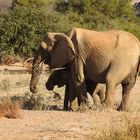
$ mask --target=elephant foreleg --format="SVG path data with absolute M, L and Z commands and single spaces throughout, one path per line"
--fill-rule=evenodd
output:
M 68 88 L 69 90 L 68 94 L 69 92 L 69 97 L 68 95 L 70 103 L 70 104 L 69 108 L 73 111 L 77 111 L 79 108 L 79 103 L 80 101 L 78 96 L 78 103 L 77 100 L 77 94 L 74 86 L 71 80 L 70 79 L 71 82 L 69 84 L 69 88 Z
M 79 104 L 84 104 L 86 103 L 88 98 L 87 99 L 86 85 L 84 71 L 84 66 L 82 60 L 79 58 L 75 58 L 75 59 L 71 64 L 71 76 L 69 77 L 71 77 L 70 81 L 71 79 L 71 83 L 73 86 L 74 91 L 73 89 L 74 93 L 75 92 L 74 94 L 76 95 L 77 94 L 79 100 Z
M 68 110 L 69 98 L 69 85 L 66 85 L 65 94 L 64 99 L 64 103 L 63 110 Z

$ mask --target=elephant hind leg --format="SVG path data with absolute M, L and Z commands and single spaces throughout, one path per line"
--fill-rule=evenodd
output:
M 122 110 L 126 111 L 128 109 L 127 106 L 128 101 L 131 93 L 131 91 L 135 84 L 136 80 L 136 73 L 132 73 L 134 74 L 130 74 L 122 83 L 122 100 L 121 104 L 117 110 L 120 110 L 118 111 Z
M 125 65 L 125 62 L 126 61 L 122 61 L 122 62 L 115 60 L 117 61 L 112 62 L 112 64 L 110 64 L 110 68 L 107 74 L 106 79 L 106 92 L 105 96 L 106 95 L 105 101 L 104 101 L 106 106 L 109 108 L 113 108 L 115 107 L 114 104 L 114 93 L 117 85 L 121 83 L 122 83 L 122 81 L 126 78 L 129 73 L 130 73 L 131 69 L 129 66 Z M 127 69 L 124 68 L 124 64 L 126 67 Z
M 104 102 L 106 107 L 108 108 L 112 108 L 114 109 L 115 100 L 114 99 L 114 95 L 116 87 L 118 84 L 119 82 L 120 84 L 121 79 L 125 79 L 122 77 L 125 77 L 125 75 L 122 75 L 121 71 L 122 71 L 121 67 L 117 67 L 116 69 L 116 64 L 115 66 L 111 66 L 109 71 L 106 77 L 106 87 L 105 98 Z
M 119 111 L 123 111 L 121 110 L 126 111 L 127 109 L 127 103 L 129 99 L 131 91 L 135 84 L 136 83 L 132 82 L 130 83 L 122 83 L 122 100 L 121 104 L 117 110 Z

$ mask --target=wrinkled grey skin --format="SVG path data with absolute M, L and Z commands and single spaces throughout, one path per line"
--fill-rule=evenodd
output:
M 46 83 L 46 88 L 49 90 L 53 90 L 56 85 L 59 87 L 61 87 L 65 85 L 66 85 L 66 89 L 69 87 L 69 79 L 70 71 L 66 69 L 64 70 L 57 70 L 52 73 L 49 77 Z M 91 96 L 92 96 L 94 104 L 99 107 L 105 98 L 105 90 L 106 88 L 104 84 L 97 84 L 94 82 L 90 80 L 86 80 L 86 87 L 87 93 L 88 91 Z M 65 90 L 64 106 L 64 110 L 68 110 L 69 106 L 68 108 L 69 99 L 71 95 L 67 90 Z
M 50 69 L 61 67 L 67 64 L 67 66 L 70 70 L 69 87 L 68 89 L 70 94 L 74 94 L 77 93 L 79 99 L 82 104 L 86 102 L 87 96 L 86 90 L 85 77 L 97 83 L 106 83 L 106 90 L 105 107 L 109 108 L 113 108 L 114 104 L 114 93 L 115 89 L 118 84 L 122 84 L 122 93 L 123 97 L 121 105 L 120 110 L 127 110 L 127 102 L 129 98 L 131 91 L 135 84 L 138 71 L 138 64 L 140 60 L 140 43 L 138 39 L 133 35 L 129 33 L 124 31 L 114 30 L 106 32 L 100 32 L 84 29 L 76 28 L 72 28 L 67 35 L 60 33 L 49 33 L 44 37 L 34 58 L 33 63 L 33 67 L 31 80 L 30 85 L 30 90 L 33 92 L 37 92 L 37 84 L 42 67 L 42 62 L 49 65 Z M 70 105 L 72 109 L 74 98 L 70 98 Z

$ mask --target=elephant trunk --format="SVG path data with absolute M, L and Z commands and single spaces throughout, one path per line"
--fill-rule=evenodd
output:
M 46 81 L 46 86 L 47 90 L 53 90 L 54 88 L 54 84 L 53 83 L 48 81 L 47 83 Z
M 42 73 L 43 65 L 42 59 L 41 55 L 37 52 L 35 56 L 33 61 L 32 72 L 30 83 L 30 91 L 33 93 L 37 93 L 38 91 L 37 85 L 41 74 Z

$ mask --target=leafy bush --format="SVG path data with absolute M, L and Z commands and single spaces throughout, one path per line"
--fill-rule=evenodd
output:
M 137 36 L 139 39 L 140 37 L 140 18 L 136 17 L 136 11 L 135 7 L 133 7 L 130 0 L 123 0 L 125 1 L 120 0 L 116 1 L 117 0 L 108 0 L 110 1 L 102 0 L 89 0 L 83 1 L 75 0 L 77 1 L 71 0 L 69 0 L 68 3 L 64 3 L 64 1 L 62 0 L 57 4 L 57 8 L 56 10 L 62 13 L 69 15 L 70 10 L 75 16 L 79 18 L 77 20 L 78 22 L 80 27 L 96 30 L 101 30 L 118 29 L 125 30 L 130 32 Z M 75 19 L 72 19 L 72 23 L 73 21 Z
M 44 35 L 45 27 L 45 16 L 41 13 L 45 13 L 43 9 L 39 9 L 28 7 L 21 7 L 17 6 L 9 13 L 8 17 L 7 15 L 1 16 L 2 18 L 0 25 L 1 39 L 1 49 L 0 51 L 9 50 L 7 51 L 13 52 L 21 56 L 31 56 L 32 54 L 32 50 L 34 50 L 34 47 L 37 46 L 38 43 L 40 38 Z

